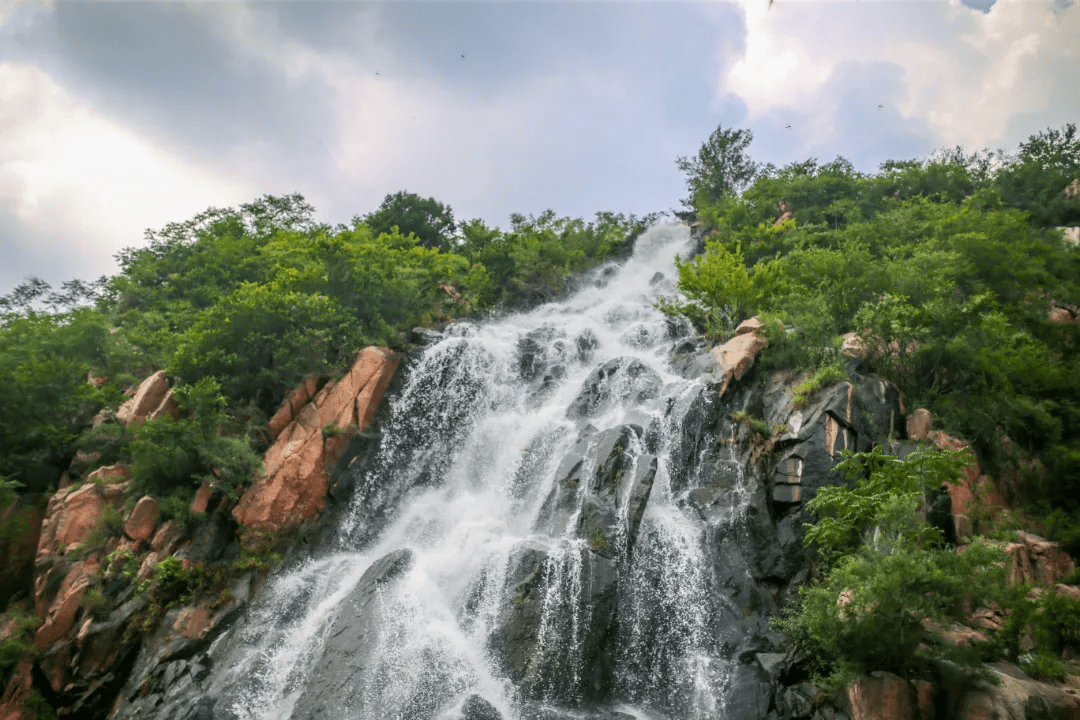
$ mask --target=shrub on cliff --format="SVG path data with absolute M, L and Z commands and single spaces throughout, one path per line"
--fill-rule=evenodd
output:
M 251 448 L 243 430 L 226 411 L 228 403 L 214 378 L 204 378 L 191 385 L 178 385 L 173 390 L 183 417 L 178 420 L 163 418 L 142 423 L 134 428 L 130 445 L 133 490 L 162 497 L 177 488 L 193 488 L 203 481 L 212 482 L 225 492 L 230 492 L 251 479 L 261 466 L 261 459 Z
M 824 487 L 806 507 L 819 518 L 807 531 L 804 543 L 815 550 L 821 564 L 821 578 L 801 589 L 799 602 L 775 625 L 790 636 L 801 655 L 811 663 L 818 675 L 818 681 L 831 688 L 840 688 L 858 675 L 877 669 L 903 673 L 921 664 L 917 649 L 924 635 L 924 620 L 946 622 L 962 618 L 964 602 L 981 603 L 1001 595 L 1005 580 L 1004 553 L 975 541 L 960 555 L 944 545 L 939 531 L 921 522 L 917 514 L 926 492 L 945 483 L 956 482 L 965 460 L 956 454 L 916 452 L 904 460 L 885 455 L 878 447 L 870 453 L 846 454 L 835 471 L 857 479 L 853 488 L 840 485 Z

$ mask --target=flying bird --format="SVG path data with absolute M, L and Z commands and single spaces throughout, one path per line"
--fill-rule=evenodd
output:
M 883 104 L 879 104 L 878 108 L 881 109 L 885 106 Z
M 461 58 L 464 59 L 466 59 L 466 56 L 463 54 L 461 54 Z
M 374 73 L 378 76 L 381 74 L 377 71 Z
M 790 129 L 792 126 L 789 124 L 788 123 L 785 127 L 786 129 Z

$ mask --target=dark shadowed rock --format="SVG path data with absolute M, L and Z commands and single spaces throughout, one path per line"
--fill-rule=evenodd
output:
M 461 712 L 461 716 L 462 720 L 504 720 L 502 714 L 486 700 L 480 696 L 475 694 L 469 696 L 462 705 Z

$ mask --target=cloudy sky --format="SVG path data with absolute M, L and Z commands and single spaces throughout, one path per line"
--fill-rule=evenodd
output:
M 335 224 L 375 209 L 386 194 L 404 189 L 451 204 L 457 219 L 479 218 L 505 227 L 512 212 L 591 216 L 599 209 L 641 214 L 675 208 L 685 189 L 674 159 L 693 154 L 717 124 L 754 131 L 753 156 L 776 163 L 843 155 L 868 172 L 885 159 L 918 157 L 943 146 L 1012 148 L 1035 131 L 1080 120 L 1080 5 L 1071 0 L 960 0 L 818 2 L 793 0 L 718 2 L 290 2 L 53 2 L 0 0 L 0 295 L 31 274 L 53 282 L 113 273 L 116 250 L 143 243 L 143 230 L 188 218 L 207 207 L 233 206 L 265 194 L 301 193 L 317 208 L 319 220 Z

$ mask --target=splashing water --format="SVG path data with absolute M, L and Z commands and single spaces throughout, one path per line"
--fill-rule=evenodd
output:
M 673 293 L 674 255 L 689 250 L 690 233 L 683 225 L 654 226 L 640 237 L 630 260 L 595 271 L 586 287 L 564 301 L 477 324 L 457 323 L 415 360 L 385 426 L 376 466 L 359 479 L 334 552 L 278 576 L 217 653 L 211 688 L 242 719 L 289 719 L 312 681 L 346 598 L 376 560 L 400 548 L 412 549 L 412 564 L 397 581 L 380 586 L 372 601 L 378 649 L 355 668 L 355 678 L 336 689 L 341 717 L 372 719 L 460 718 L 467 697 L 477 695 L 507 720 L 535 717 L 535 707 L 557 704 L 581 706 L 601 692 L 606 705 L 639 717 L 713 718 L 723 709 L 724 664 L 709 633 L 717 602 L 704 547 L 702 523 L 679 505 L 669 453 L 680 435 L 680 406 L 698 385 L 674 373 L 669 359 L 689 331 L 652 308 L 657 296 Z M 603 430 L 636 425 L 617 449 L 627 458 L 615 477 L 642 477 L 655 457 L 655 476 L 639 527 L 634 527 L 632 484 L 622 482 L 613 499 L 615 531 L 585 535 L 587 481 L 603 471 L 598 449 L 608 436 Z M 536 646 L 524 681 L 494 651 L 507 619 L 526 613 L 516 578 L 524 557 L 537 557 Z M 596 691 L 588 640 L 605 610 L 589 599 L 606 572 L 613 575 L 613 632 L 604 642 L 613 664 L 608 686 Z M 588 400 L 587 412 L 574 415 L 590 377 L 616 359 L 622 364 L 602 395 Z M 734 524 L 745 503 L 739 477 L 729 513 Z M 570 497 L 560 521 L 549 520 L 553 497 Z M 584 457 L 573 478 L 569 481 L 563 458 Z

